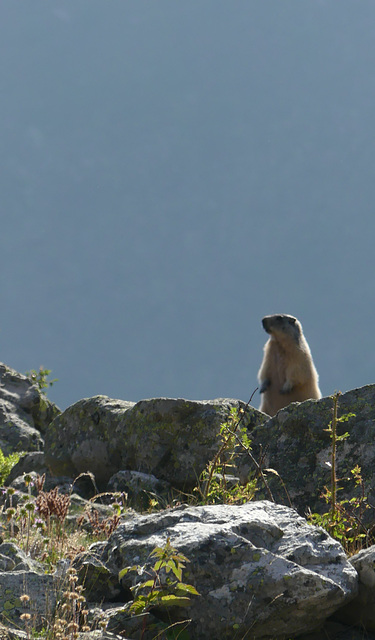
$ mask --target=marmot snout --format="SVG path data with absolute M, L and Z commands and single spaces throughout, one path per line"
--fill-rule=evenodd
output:
M 264 357 L 258 375 L 262 397 L 260 410 L 272 416 L 280 409 L 295 401 L 299 402 L 312 398 L 316 399 L 321 398 L 321 394 L 318 383 L 318 377 L 307 341 L 304 336 L 301 323 L 295 317 L 285 314 L 267 315 L 262 320 L 263 328 L 270 336 L 264 347 Z

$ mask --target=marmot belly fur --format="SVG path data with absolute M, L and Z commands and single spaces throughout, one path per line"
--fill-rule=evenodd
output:
M 264 347 L 264 355 L 258 376 L 262 398 L 259 410 L 271 416 L 291 402 L 322 398 L 318 383 L 318 374 L 315 368 L 309 347 L 304 335 L 300 322 L 292 316 L 281 314 L 265 316 L 262 320 L 263 327 L 270 336 Z

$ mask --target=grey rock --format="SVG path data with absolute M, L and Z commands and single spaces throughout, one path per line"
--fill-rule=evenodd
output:
M 41 482 L 41 477 L 45 474 L 43 486 L 43 491 L 47 492 L 56 487 L 59 487 L 59 493 L 64 494 L 71 493 L 73 486 L 72 479 L 67 477 L 58 477 L 52 476 L 48 471 L 44 471 L 44 467 L 40 468 L 38 464 L 36 466 L 38 472 L 29 470 L 24 472 L 22 475 L 16 475 L 18 470 L 17 468 L 15 473 L 13 470 L 18 466 L 18 462 L 7 479 L 6 484 L 14 488 L 18 492 L 28 495 L 29 493 L 34 497 L 38 495 L 37 485 L 37 481 Z M 30 476 L 31 480 L 29 484 L 26 483 L 25 474 Z M 32 456 L 36 454 L 36 452 L 32 454 L 26 454 L 26 456 Z M 25 469 L 24 465 L 21 466 Z
M 39 432 L 33 425 L 33 421 L 32 416 L 19 407 L 6 400 L 0 400 L 0 448 L 5 456 L 17 451 L 37 451 L 43 449 L 43 440 Z
M 93 472 L 98 483 L 104 486 L 115 472 L 126 469 L 151 474 L 177 488 L 191 489 L 196 485 L 198 477 L 218 449 L 220 424 L 227 419 L 231 407 L 245 408 L 245 403 L 237 400 L 220 399 L 209 401 L 194 401 L 161 398 L 141 401 L 136 404 L 101 396 L 79 401 L 60 415 L 49 425 L 45 438 L 45 451 L 46 461 L 53 474 L 75 476 L 88 470 Z M 268 417 L 252 408 L 248 408 L 244 422 L 253 427 Z
M 97 628 L 102 621 L 106 623 L 106 630 L 110 632 L 125 634 L 130 638 L 138 638 L 142 637 L 142 640 L 148 640 L 147 627 L 153 625 L 155 621 L 153 616 L 149 613 L 141 614 L 133 617 L 128 611 L 128 604 L 120 603 L 114 603 L 110 604 L 104 603 L 99 607 L 90 607 L 89 611 L 88 620 L 89 625 L 93 628 Z M 152 635 L 155 637 L 156 633 Z
M 116 600 L 122 590 L 122 588 L 118 581 L 117 577 L 106 565 L 100 558 L 100 552 L 105 544 L 98 543 L 91 546 L 89 551 L 77 555 L 74 560 L 73 565 L 77 570 L 80 582 L 85 585 L 85 598 L 91 602 L 101 602 L 104 600 Z
M 28 634 L 24 631 L 11 627 L 3 625 L 0 622 L 0 636 L 1 640 L 28 640 Z
M 43 447 L 43 440 L 40 432 L 45 429 L 50 420 L 59 413 L 59 409 L 45 397 L 29 378 L 0 363 L 0 448 L 5 455 L 18 451 L 41 451 Z
M 358 595 L 350 602 L 342 608 L 335 614 L 335 618 L 348 624 L 360 626 L 364 628 L 368 631 L 375 632 L 375 546 L 371 546 L 370 548 L 361 550 L 360 552 L 350 558 L 351 563 L 358 573 L 359 577 L 359 588 Z
M 10 571 L 14 570 L 15 566 L 15 561 L 11 558 L 7 556 L 2 554 L 0 550 L 0 571 L 3 572 Z
M 125 416 L 135 403 L 118 400 L 112 400 L 103 395 L 79 401 L 67 409 L 50 424 L 45 437 L 45 455 L 47 464 L 54 475 L 63 475 L 75 477 L 90 470 L 94 475 L 97 482 L 106 481 L 121 467 L 121 461 L 122 453 L 119 448 L 119 434 L 124 430 Z
M 16 479 L 26 474 L 33 473 L 41 475 L 47 471 L 44 454 L 43 451 L 32 451 L 34 452 L 29 452 L 22 455 L 16 465 L 12 468 L 10 473 L 7 479 L 7 484 L 10 485 Z
M 120 636 L 110 632 L 111 631 L 103 631 L 99 629 L 93 629 L 92 631 L 79 633 L 79 639 L 82 640 L 128 640 L 124 636 Z
M 168 497 L 171 492 L 171 485 L 164 481 L 158 480 L 155 476 L 135 471 L 124 470 L 118 472 L 109 479 L 108 486 L 108 491 L 113 492 L 126 493 L 127 504 L 140 511 L 145 510 L 150 507 L 150 500 L 154 499 L 160 504 L 166 506 L 168 501 Z
M 39 397 L 40 393 L 36 385 L 26 376 L 19 373 L 18 372 L 2 363 L 0 363 L 0 398 L 13 404 L 18 406 L 31 415 L 39 405 Z
M 294 511 L 286 507 L 264 501 L 235 506 L 214 505 L 205 507 L 184 507 L 152 515 L 135 518 L 117 528 L 100 552 L 101 561 L 114 575 L 125 566 L 139 565 L 143 567 L 141 576 L 136 572 L 129 572 L 123 579 L 123 588 L 129 588 L 143 579 L 154 563 L 149 554 L 157 546 L 164 546 L 168 537 L 173 546 L 188 557 L 190 561 L 183 576 L 183 581 L 194 585 L 201 595 L 193 597 L 185 615 L 193 620 L 188 630 L 192 640 L 208 637 L 218 640 L 232 640 L 235 631 L 241 637 L 259 638 L 293 636 L 319 628 L 330 615 L 357 594 L 357 573 L 347 560 L 342 547 L 323 530 L 309 525 Z
M 32 496 L 36 497 L 37 493 L 36 484 L 37 475 L 39 475 L 34 472 L 26 474 L 31 477 L 31 482 L 28 484 L 26 483 L 24 475 L 17 477 L 9 483 L 9 477 L 6 484 L 16 490 L 16 492 L 13 498 L 13 502 L 18 505 L 20 501 L 26 501 Z
M 293 403 L 278 412 L 275 417 L 256 427 L 251 434 L 252 453 L 257 461 L 263 459 L 263 468 L 271 468 L 277 471 L 288 491 L 293 507 L 297 508 L 301 515 L 305 515 L 308 507 L 313 512 L 322 513 L 330 509 L 320 495 L 325 486 L 330 486 L 330 470 L 331 440 L 326 430 L 332 418 L 333 399 L 329 397 L 318 400 L 311 400 L 300 403 Z M 356 486 L 351 476 L 351 471 L 357 464 L 361 467 L 369 502 L 375 505 L 375 385 L 370 385 L 344 393 L 339 400 L 339 417 L 348 413 L 356 414 L 346 422 L 338 425 L 338 433 L 350 432 L 349 439 L 337 444 L 337 476 L 347 480 L 341 481 L 339 499 L 348 499 L 361 494 L 361 488 Z M 283 485 L 277 476 L 268 474 L 267 478 L 275 501 L 282 504 L 290 504 Z M 242 484 L 246 481 L 248 474 L 254 472 L 254 467 L 246 454 L 242 454 L 238 463 L 238 471 Z M 260 484 L 257 497 L 268 498 L 268 494 Z M 365 514 L 369 522 L 374 520 L 373 508 Z
M 41 624 L 43 618 L 51 619 L 56 602 L 56 591 L 59 583 L 53 576 L 49 575 L 41 574 L 30 571 L 12 571 L 10 572 L 0 572 L 0 606 L 1 622 L 6 625 L 11 624 L 16 626 L 21 629 L 25 628 L 20 616 L 24 613 L 31 613 L 34 628 Z M 24 594 L 28 595 L 30 599 L 28 603 L 23 604 L 19 597 Z
M 31 571 L 39 573 L 44 573 L 44 569 L 42 565 L 28 555 L 15 544 L 11 542 L 3 542 L 0 546 L 0 553 L 2 557 L 8 559 L 8 568 L 1 569 L 4 571 Z
M 21 374 L 4 364 L 0 362 L 0 400 L 4 402 L 6 407 L 13 406 L 18 410 L 23 418 L 25 414 L 29 418 L 26 422 L 43 433 L 50 422 L 60 411 L 54 403 L 50 402 L 35 384 L 26 376 Z

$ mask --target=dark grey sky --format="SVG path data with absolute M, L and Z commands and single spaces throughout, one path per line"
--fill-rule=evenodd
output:
M 173 0 L 36 0 L 24 2 L 4 1 L 0 9 L 1 102 L 0 109 L 1 172 L 0 291 L 3 311 L 0 320 L 1 360 L 20 371 L 47 366 L 59 380 L 48 395 L 63 408 L 81 398 L 99 393 L 130 400 L 156 396 L 180 396 L 189 398 L 240 397 L 246 401 L 253 390 L 266 336 L 259 321 L 263 315 L 278 312 L 295 314 L 301 320 L 318 369 L 324 395 L 374 382 L 373 330 L 374 301 L 374 203 L 375 2 L 275 0 L 190 0 L 184 3 Z

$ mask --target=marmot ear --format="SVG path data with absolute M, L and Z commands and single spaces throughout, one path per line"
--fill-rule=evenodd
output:
M 293 325 L 296 323 L 296 318 L 292 317 L 289 319 L 290 324 Z

